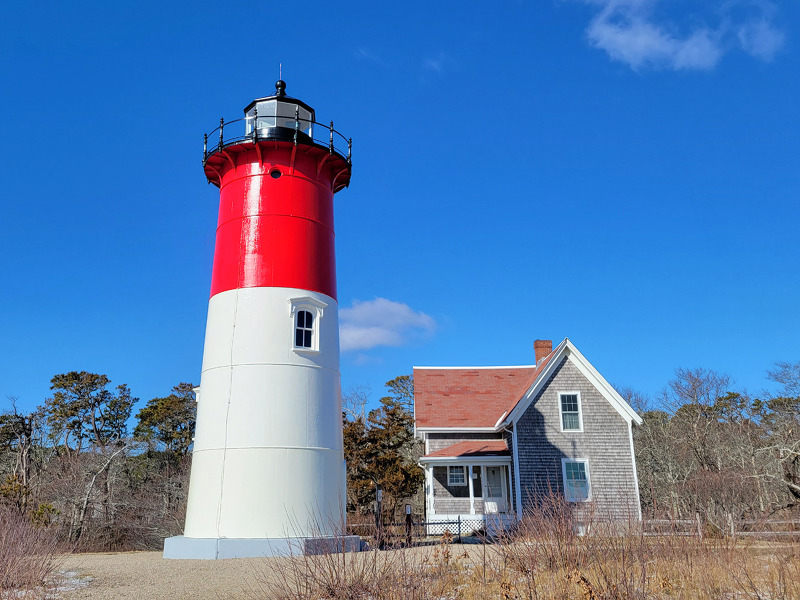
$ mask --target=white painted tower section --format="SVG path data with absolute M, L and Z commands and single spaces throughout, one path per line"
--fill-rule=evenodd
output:
M 337 533 L 343 524 L 345 500 L 339 365 L 338 310 L 336 301 L 325 295 L 304 290 L 280 288 L 247 288 L 221 292 L 210 299 L 203 362 L 185 536 L 196 538 L 304 538 Z M 315 349 L 294 348 L 296 313 L 301 308 L 315 315 Z

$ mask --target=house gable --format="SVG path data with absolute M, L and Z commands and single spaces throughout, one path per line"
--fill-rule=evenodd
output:
M 547 362 L 537 374 L 535 381 L 509 413 L 497 426 L 502 427 L 517 421 L 528 408 L 533 400 L 554 375 L 555 370 L 559 368 L 565 357 L 569 357 L 575 366 L 617 412 L 628 422 L 642 423 L 642 419 L 578 350 L 569 339 L 565 338 L 549 356 Z
M 608 401 L 605 390 L 599 387 L 593 377 L 588 377 L 573 355 L 566 354 L 553 363 L 553 368 L 545 381 L 538 385 L 536 394 L 525 403 L 524 411 L 514 415 L 514 429 L 517 437 L 515 485 L 526 492 L 516 499 L 522 511 L 532 497 L 550 494 L 564 495 L 563 460 L 585 462 L 589 475 L 591 496 L 607 515 L 596 515 L 601 518 L 607 516 L 619 519 L 639 517 L 638 488 L 631 442 L 631 418 Z M 579 395 L 582 428 L 571 430 L 563 428 L 560 394 Z

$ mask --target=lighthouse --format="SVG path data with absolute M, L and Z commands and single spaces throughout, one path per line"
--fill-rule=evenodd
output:
M 333 195 L 349 185 L 351 174 L 351 143 L 330 125 L 315 122 L 315 111 L 305 103 L 286 95 L 286 83 L 278 80 L 274 94 L 254 100 L 244 110 L 245 118 L 224 123 L 205 137 L 203 163 L 206 179 L 219 188 L 219 210 L 200 386 L 197 391 L 197 416 L 184 535 L 165 540 L 165 558 L 225 558 L 270 555 L 354 545 L 355 540 L 344 537 L 345 475 L 342 440 Z

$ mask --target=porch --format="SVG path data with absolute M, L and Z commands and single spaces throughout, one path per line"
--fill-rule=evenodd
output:
M 426 473 L 425 491 L 426 495 L 426 520 L 429 524 L 460 521 L 475 530 L 484 529 L 491 533 L 513 519 L 513 506 L 511 500 L 510 480 L 511 456 L 503 440 L 481 440 L 477 441 L 463 441 L 421 457 L 420 462 Z

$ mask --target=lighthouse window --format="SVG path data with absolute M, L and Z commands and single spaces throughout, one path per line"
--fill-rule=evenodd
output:
M 287 323 L 287 330 L 291 326 L 294 335 L 292 347 L 295 352 L 303 355 L 320 352 L 320 343 L 325 341 L 320 339 L 323 335 L 320 328 L 327 304 L 314 297 L 306 297 L 289 298 L 290 308 L 289 314 L 291 319 Z
M 297 348 L 312 348 L 313 322 L 313 316 L 311 312 L 303 310 L 296 312 L 295 345 Z

